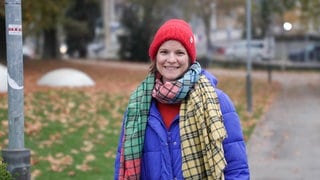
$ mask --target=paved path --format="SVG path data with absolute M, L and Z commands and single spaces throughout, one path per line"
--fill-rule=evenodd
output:
M 257 125 L 247 145 L 250 170 L 252 180 L 301 180 L 320 179 L 320 73 L 299 73 L 294 74 L 290 73 L 274 73 L 273 78 L 281 83 L 283 87 L 277 99 L 270 108 L 266 115 Z

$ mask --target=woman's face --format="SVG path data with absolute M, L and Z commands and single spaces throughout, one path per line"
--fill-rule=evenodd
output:
M 189 67 L 189 61 L 190 63 L 189 57 L 187 51 L 184 47 L 179 41 L 173 40 L 169 40 L 167 41 L 166 41 L 160 46 L 156 56 L 156 67 L 158 72 L 162 75 L 162 79 L 163 83 L 167 82 L 168 81 L 175 81 L 185 73 Z

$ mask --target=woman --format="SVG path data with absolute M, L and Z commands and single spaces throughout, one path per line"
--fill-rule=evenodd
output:
M 150 73 L 131 95 L 124 119 L 115 165 L 115 179 L 146 179 L 150 180 L 159 179 L 167 180 L 172 179 L 249 179 L 249 170 L 247 160 L 245 143 L 243 139 L 239 118 L 229 97 L 222 91 L 216 88 L 217 81 L 214 76 L 202 69 L 196 59 L 196 48 L 193 33 L 190 26 L 185 21 L 178 19 L 171 19 L 166 22 L 158 29 L 149 48 L 149 55 L 152 61 Z

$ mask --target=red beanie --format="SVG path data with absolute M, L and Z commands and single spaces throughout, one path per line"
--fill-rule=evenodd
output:
M 191 63 L 194 63 L 196 59 L 196 51 L 194 35 L 191 28 L 189 24 L 183 20 L 179 19 L 171 19 L 166 22 L 160 27 L 156 33 L 152 42 L 150 45 L 149 50 L 149 55 L 151 59 L 151 60 L 155 60 L 156 55 L 159 48 L 162 44 L 163 43 L 168 40 L 176 40 L 180 42 L 186 49 L 191 59 Z

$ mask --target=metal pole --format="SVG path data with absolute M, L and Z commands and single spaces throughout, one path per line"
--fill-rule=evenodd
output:
M 252 66 L 251 47 L 251 0 L 247 0 L 247 8 L 246 21 L 246 25 L 247 43 L 247 70 L 246 81 L 247 99 L 247 110 L 248 112 L 252 112 L 252 83 L 251 76 Z
M 114 2 L 109 0 L 107 1 L 103 1 L 103 20 L 104 28 L 105 46 L 109 55 L 111 43 L 111 31 L 110 26 L 111 28 L 112 14 L 111 12 L 113 4 L 110 4 Z
M 21 0 L 6 0 L 5 3 L 6 36 L 7 53 L 8 79 L 8 110 L 9 132 L 9 141 L 8 148 L 2 151 L 3 160 L 8 164 L 8 171 L 13 175 L 14 179 L 21 180 L 28 180 L 31 178 L 30 173 L 30 151 L 24 148 L 24 96 L 23 73 L 23 62 L 22 39 L 22 25 L 21 4 Z

